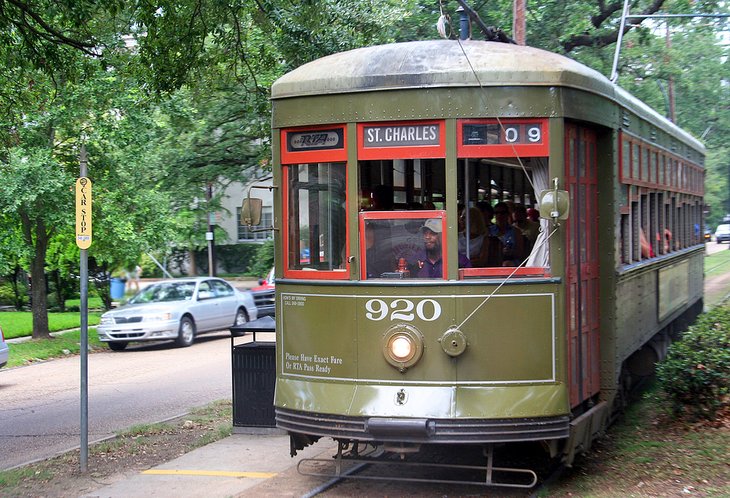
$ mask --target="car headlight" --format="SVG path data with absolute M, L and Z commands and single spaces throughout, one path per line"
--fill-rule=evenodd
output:
M 106 316 L 102 315 L 100 319 L 100 325 L 112 325 L 114 324 L 114 320 L 113 317 L 110 316 Z
M 168 321 L 172 319 L 172 313 L 162 313 L 158 314 L 150 315 L 146 315 L 143 317 L 143 321 L 148 322 L 164 321 Z

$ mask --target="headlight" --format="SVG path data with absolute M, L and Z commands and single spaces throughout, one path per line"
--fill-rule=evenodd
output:
M 383 354 L 387 362 L 402 372 L 416 364 L 420 359 L 423 353 L 424 347 L 423 336 L 415 327 L 405 324 L 397 324 L 386 331 L 383 337 Z
M 164 321 L 168 321 L 172 319 L 172 314 L 170 313 L 161 313 L 159 314 L 150 315 L 146 315 L 143 317 L 143 321 L 148 322 Z
M 390 338 L 388 347 L 390 355 L 395 359 L 401 362 L 405 362 L 411 358 L 415 349 L 411 339 L 407 336 L 401 335 L 396 335 Z
M 113 317 L 110 316 L 106 316 L 102 315 L 100 319 L 100 325 L 112 325 L 114 324 L 114 320 Z

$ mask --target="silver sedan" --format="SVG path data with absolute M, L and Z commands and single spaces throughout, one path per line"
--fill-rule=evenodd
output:
M 144 288 L 121 307 L 103 314 L 97 329 L 99 340 L 108 343 L 111 349 L 117 351 L 122 350 L 132 341 L 174 340 L 179 347 L 186 347 L 192 345 L 197 334 L 225 329 L 234 325 L 240 325 L 257 318 L 257 311 L 250 293 L 238 291 L 223 279 L 208 277 L 189 278 L 164 280 Z

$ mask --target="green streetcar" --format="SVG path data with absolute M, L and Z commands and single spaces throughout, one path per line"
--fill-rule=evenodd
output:
M 272 87 L 276 250 L 276 424 L 290 434 L 293 453 L 325 436 L 338 440 L 341 455 L 365 444 L 406 457 L 427 445 L 482 445 L 488 457 L 484 467 L 495 471 L 492 449 L 507 443 L 535 441 L 568 465 L 620 411 L 632 380 L 647 373 L 669 343 L 702 309 L 704 149 L 701 143 L 596 72 L 568 58 L 533 48 L 492 42 L 437 40 L 374 46 L 331 55 L 302 66 L 279 79 Z M 533 485 L 535 475 L 531 469 L 502 469 L 510 471 L 503 481 L 486 484 Z M 511 224 L 523 211 L 540 213 L 526 228 Z

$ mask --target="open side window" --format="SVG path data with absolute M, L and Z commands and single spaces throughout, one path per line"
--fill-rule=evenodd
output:
M 471 263 L 471 267 L 460 267 L 459 278 L 483 278 L 512 275 L 529 276 L 544 276 L 549 274 L 549 258 L 546 238 L 547 221 L 538 219 L 536 208 L 538 195 L 548 187 L 549 128 L 547 119 L 469 119 L 459 120 L 457 130 L 459 225 L 459 249 Z

